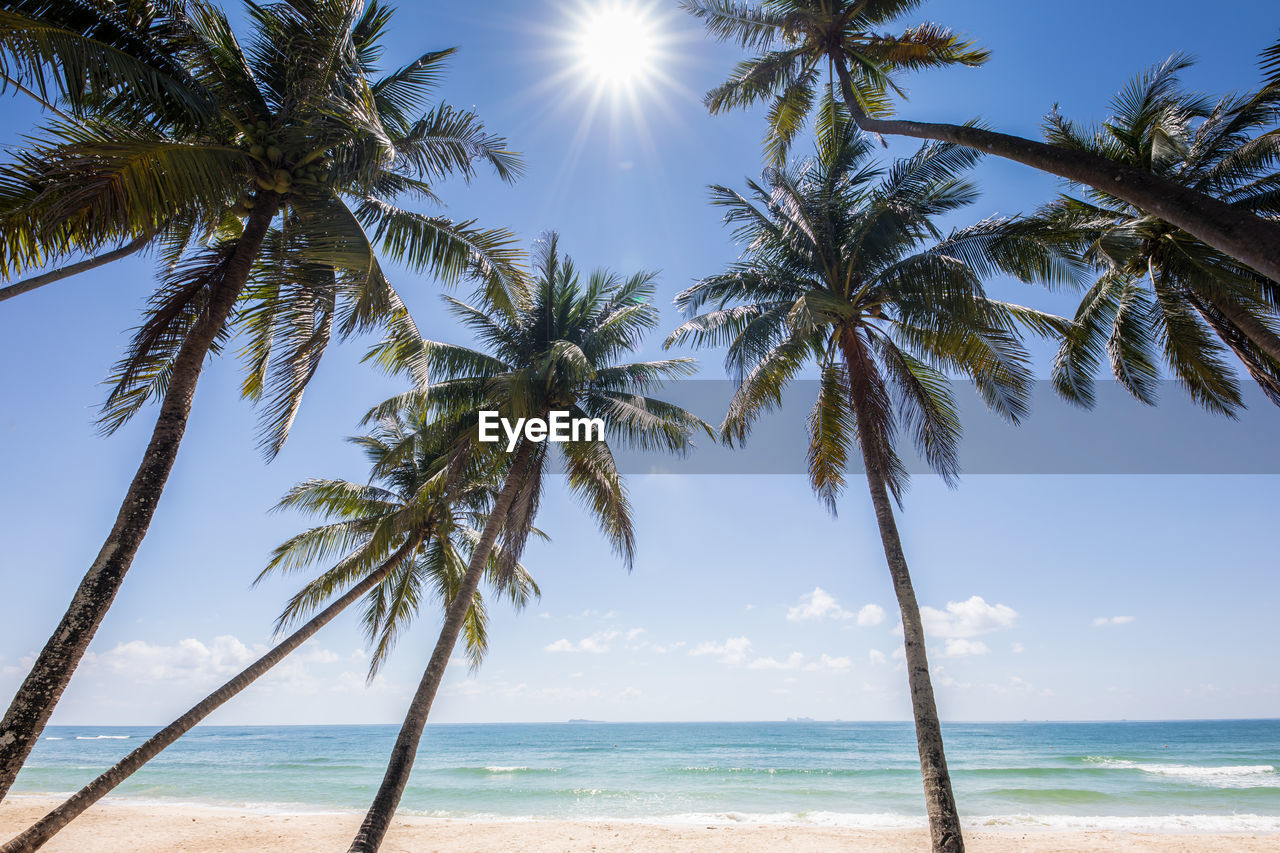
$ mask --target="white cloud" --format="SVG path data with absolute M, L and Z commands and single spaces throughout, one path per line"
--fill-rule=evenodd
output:
M 1134 622 L 1134 617 L 1130 616 L 1114 616 L 1112 617 L 1098 617 L 1093 619 L 1093 626 L 1108 626 L 1128 624 Z
M 858 625 L 864 627 L 876 626 L 882 623 L 886 617 L 886 611 L 878 605 L 874 604 L 867 604 L 860 609 L 856 615 L 856 620 Z
M 128 682 L 212 686 L 240 672 L 269 649 L 265 644 L 248 645 L 233 635 L 220 635 L 207 642 L 194 638 L 185 638 L 172 645 L 135 640 L 118 644 L 108 652 L 86 655 L 85 666 L 92 671 L 104 672 Z M 320 692 L 364 691 L 369 688 L 364 673 L 348 673 L 327 668 L 342 662 L 347 665 L 353 659 L 321 646 L 312 639 L 275 666 L 258 683 L 261 689 L 281 689 L 296 695 L 311 695 Z
M 960 657 L 987 654 L 989 650 L 984 642 L 960 638 L 947 638 L 944 651 L 944 657 Z
M 304 659 L 308 662 L 319 663 L 324 664 L 338 662 L 341 658 L 336 653 L 330 650 L 317 647 L 309 651 Z
M 824 653 L 820 656 L 819 660 L 809 663 L 804 667 L 806 671 L 819 671 L 824 670 L 838 672 L 846 671 L 851 668 L 852 662 L 850 658 L 846 657 L 832 657 Z
M 1045 697 L 1051 697 L 1055 695 L 1053 689 L 1039 688 L 1016 676 L 1010 676 L 1008 685 L 991 684 L 987 686 L 995 693 L 1020 693 Z
M 0 675 L 16 675 L 20 674 L 24 676 L 28 673 L 34 664 L 36 657 L 36 652 L 30 652 L 21 657 L 17 665 L 6 665 L 0 669 Z
M 747 653 L 751 646 L 751 641 L 745 637 L 728 638 L 724 643 L 704 642 L 697 645 L 689 652 L 689 656 L 699 656 L 710 655 L 716 657 L 720 662 L 728 664 L 738 664 L 744 661 Z
M 835 598 L 820 587 L 815 587 L 813 591 L 802 596 L 799 605 L 789 608 L 786 618 L 791 621 L 801 621 L 818 620 L 826 618 L 843 619 L 853 618 L 854 614 L 846 610 L 839 605 Z
M 610 651 L 610 643 L 621 634 L 615 630 L 600 632 L 579 641 L 577 649 L 579 651 L 596 654 L 604 653 Z
M 562 638 L 544 647 L 544 651 L 560 653 L 565 652 L 581 652 L 597 654 L 608 652 L 611 648 L 610 643 L 622 634 L 616 630 L 599 632 L 574 643 L 566 638 Z
M 465 679 L 447 685 L 442 689 L 448 693 L 469 697 L 484 694 L 486 691 L 486 687 L 475 681 L 470 679 Z
M 883 652 L 875 649 L 869 650 L 869 660 L 872 665 L 882 665 L 886 663 L 886 657 Z
M 180 640 L 176 645 L 168 646 L 137 640 L 119 644 L 109 651 L 96 656 L 92 662 L 105 668 L 115 674 L 139 681 L 205 681 L 236 674 L 265 651 L 265 646 L 251 649 L 233 635 L 221 635 L 213 639 L 208 645 L 193 637 Z
M 1024 652 L 1025 648 L 1022 643 L 1018 642 L 1012 643 L 1011 651 L 1016 654 L 1020 654 Z
M 617 697 L 621 700 L 632 699 L 637 698 L 641 695 L 641 691 L 634 687 L 629 686 L 621 691 Z
M 748 668 L 753 669 L 786 670 L 797 669 L 804 663 L 804 655 L 799 652 L 794 652 L 785 661 L 779 661 L 771 657 L 764 657 L 755 659 L 748 664 Z
M 411 692 L 410 685 L 391 681 L 380 674 L 370 683 L 367 671 L 342 671 L 335 677 L 325 676 L 322 685 L 327 691 L 334 693 L 369 693 L 403 695 L 407 697 Z M 318 691 L 311 686 L 305 676 L 288 680 L 282 684 L 282 688 L 292 693 L 313 694 Z
M 602 693 L 599 688 L 589 688 L 585 689 L 566 687 L 546 687 L 533 692 L 532 696 L 542 702 L 558 704 L 579 703 L 601 697 Z
M 1016 611 L 1004 604 L 989 605 L 982 597 L 976 595 L 963 602 L 948 602 L 945 611 L 926 606 L 920 609 L 926 633 L 945 638 L 968 638 L 1012 627 L 1017 619 Z

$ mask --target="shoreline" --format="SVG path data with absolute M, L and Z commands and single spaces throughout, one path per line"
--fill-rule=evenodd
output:
M 623 851 L 680 850 L 708 853 L 728 848 L 749 853 L 770 853 L 781 848 L 826 851 L 857 849 L 883 853 L 928 849 L 926 828 L 862 828 L 789 823 L 733 822 L 662 822 L 640 819 L 459 818 L 398 814 L 387 837 L 386 849 L 458 853 L 488 850 L 562 851 L 567 850 Z M 231 805 L 155 804 L 108 797 L 73 822 L 42 849 L 56 853 L 178 850 L 196 853 L 270 849 L 278 853 L 305 853 L 325 849 L 344 849 L 363 817 L 363 811 L 270 813 Z M 970 850 L 1004 853 L 1023 851 L 1095 851 L 1253 853 L 1275 850 L 1280 832 L 1154 832 L 1107 829 L 1065 829 L 1031 826 L 966 826 L 966 845 Z M 60 799 L 33 794 L 14 794 L 0 805 L 0 841 L 7 840 L 60 803 Z

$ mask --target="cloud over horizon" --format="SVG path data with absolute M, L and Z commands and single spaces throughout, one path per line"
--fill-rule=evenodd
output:
M 980 596 L 975 595 L 962 602 L 952 601 L 946 604 L 945 611 L 928 606 L 921 607 L 921 614 L 926 634 L 947 639 L 966 639 L 1013 627 L 1019 615 L 1014 609 L 1004 604 L 989 604 Z

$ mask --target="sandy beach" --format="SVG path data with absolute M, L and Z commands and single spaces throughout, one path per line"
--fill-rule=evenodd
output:
M 408 816 L 396 819 L 382 849 L 388 853 L 470 853 L 477 851 L 708 851 L 733 850 L 737 853 L 774 853 L 781 850 L 894 852 L 927 850 L 927 834 L 922 830 L 874 830 L 772 825 L 664 825 L 635 822 L 505 821 L 474 821 Z M 344 850 L 361 819 L 361 814 L 260 814 L 220 808 L 139 805 L 109 800 L 88 811 L 43 848 L 51 853 L 138 853 L 142 851 L 183 851 L 189 853 L 272 850 L 276 853 L 310 853 L 323 850 Z M 1280 834 L 1162 834 L 1091 831 L 972 830 L 966 833 L 967 849 L 981 853 L 1073 851 L 1158 851 L 1162 853 L 1269 853 L 1280 848 Z M 0 805 L 0 835 L 8 839 L 57 804 L 54 800 L 17 796 Z

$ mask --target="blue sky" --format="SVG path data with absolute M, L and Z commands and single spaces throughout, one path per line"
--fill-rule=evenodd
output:
M 893 601 L 868 500 L 854 488 L 831 519 L 799 476 L 670 476 L 631 478 L 641 551 L 629 576 L 557 483 L 538 518 L 554 542 L 532 544 L 525 560 L 543 588 L 542 601 L 518 616 L 494 606 L 490 656 L 476 677 L 455 666 L 432 714 L 437 721 L 608 719 L 910 718 Z M 900 522 L 928 627 L 941 713 L 948 719 L 1064 719 L 1276 716 L 1280 706 L 1274 604 L 1280 599 L 1272 534 L 1276 476 L 968 476 L 954 492 L 927 476 L 916 476 Z M 443 188 L 452 215 L 512 229 L 526 241 L 552 227 L 582 266 L 661 270 L 659 304 L 738 252 L 706 200 L 707 183 L 735 185 L 759 171 L 760 114 L 707 115 L 699 98 L 739 57 L 735 48 L 705 42 L 697 24 L 667 3 L 649 8 L 664 44 L 663 81 L 626 103 L 605 98 L 592 109 L 592 82 L 570 72 L 579 5 L 533 2 L 401 5 L 387 61 L 405 62 L 423 48 L 462 47 L 441 90 L 447 101 L 475 108 L 527 158 L 528 175 L 512 187 L 487 176 Z M 270 548 L 304 523 L 295 516 L 265 513 L 293 482 L 308 476 L 363 477 L 360 457 L 343 442 L 368 406 L 401 388 L 360 362 L 364 340 L 329 352 L 283 453 L 267 466 L 255 450 L 255 413 L 238 396 L 237 367 L 221 360 L 205 371 L 181 456 L 147 540 L 85 663 L 55 714 L 54 723 L 165 723 L 269 643 L 271 622 L 298 580 L 286 577 L 249 589 Z M 109 439 L 92 426 L 104 379 L 155 278 L 147 262 L 130 260 L 0 305 L 3 406 L 0 410 L 0 573 L 0 693 L 14 689 L 28 657 L 42 644 L 103 538 L 150 431 L 152 410 Z M 1230 15 L 1206 16 L 1197 2 L 1091 2 L 928 4 L 917 16 L 961 28 L 995 52 L 988 67 L 914 76 L 903 115 L 944 121 L 981 116 L 1000 129 L 1033 135 L 1053 102 L 1071 117 L 1093 118 L 1131 74 L 1179 49 L 1200 57 L 1186 80 L 1212 93 L 1253 84 L 1255 52 L 1275 37 L 1276 17 L 1268 2 L 1236 2 Z M 215 715 L 220 723 L 398 722 L 435 639 L 438 615 L 428 608 L 374 685 L 365 686 L 363 644 L 353 613 L 331 626 L 285 666 Z M 1054 192 L 1056 181 L 1013 164 L 990 160 L 976 170 L 985 195 L 965 219 L 1030 210 Z M 400 270 L 395 280 L 428 336 L 461 339 L 438 303 L 439 285 Z M 38 116 L 23 100 L 0 100 L 0 139 L 13 144 Z M 995 292 L 1065 313 L 1071 298 L 998 282 Z M 702 353 L 704 376 L 721 377 L 718 353 Z M 893 141 L 885 156 L 909 152 L 915 144 Z M 678 320 L 664 307 L 664 332 Z

